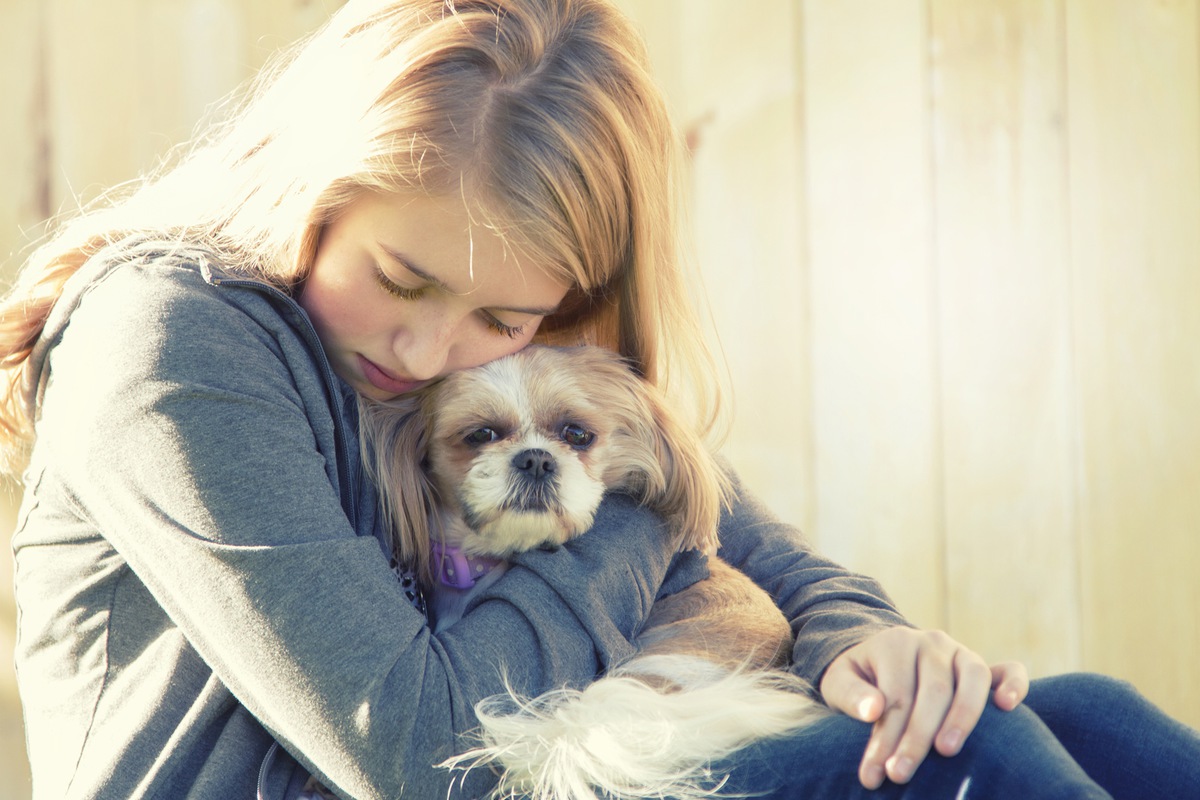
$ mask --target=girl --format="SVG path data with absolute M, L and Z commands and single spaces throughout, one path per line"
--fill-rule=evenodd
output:
M 633 32 L 604 0 L 351 0 L 329 25 L 259 80 L 244 105 L 173 165 L 63 226 L 33 255 L 3 305 L 0 351 L 7 380 L 0 419 L 6 457 L 25 468 L 25 500 L 14 542 L 20 625 L 17 663 L 37 797 L 298 797 L 319 782 L 341 798 L 484 796 L 495 781 L 480 769 L 459 780 L 433 765 L 463 749 L 475 701 L 511 686 L 526 694 L 585 681 L 622 656 L 653 600 L 704 575 L 698 555 L 672 556 L 654 518 L 616 497 L 604 503 L 594 531 L 556 552 L 527 553 L 460 623 L 433 637 L 422 615 L 419 588 L 388 550 L 374 491 L 360 470 L 356 398 L 392 399 L 449 373 L 541 341 L 603 344 L 627 356 L 650 381 L 705 389 L 710 372 L 673 250 L 673 135 Z M 946 635 L 909 628 L 876 584 L 825 561 L 742 492 L 722 528 L 723 555 L 771 591 L 797 631 L 794 665 L 842 715 L 729 760 L 730 789 L 782 797 L 855 797 L 879 786 L 887 796 L 1103 797 L 1104 789 L 1179 796 L 1197 779 L 1197 738 L 1109 680 L 1075 677 L 1033 685 L 1027 708 L 1015 709 L 1030 687 L 1019 665 L 991 667 Z M 701 402 L 697 417 L 711 421 L 720 404 Z

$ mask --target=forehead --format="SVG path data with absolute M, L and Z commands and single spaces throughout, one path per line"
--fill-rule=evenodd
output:
M 579 366 L 565 359 L 539 357 L 535 348 L 474 368 L 449 375 L 439 386 L 433 402 L 438 425 L 444 433 L 451 433 L 462 425 L 498 424 L 510 430 L 530 425 L 550 429 L 567 421 L 602 426 L 604 414 L 593 396 L 597 387 L 587 380 Z
M 454 295 L 475 300 L 482 306 L 521 308 L 551 308 L 559 304 L 570 283 L 554 270 L 554 265 L 540 262 L 535 255 L 515 244 L 488 223 L 487 208 L 468 194 L 443 196 L 418 193 L 368 193 L 351 203 L 342 220 L 369 248 L 390 259 L 398 260 Z

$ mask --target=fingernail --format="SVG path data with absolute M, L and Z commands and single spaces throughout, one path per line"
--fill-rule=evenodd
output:
M 964 739 L 963 732 L 958 729 L 952 729 L 947 734 L 945 738 L 945 744 L 952 754 L 956 754 L 960 749 Z
M 861 777 L 861 781 L 864 787 L 870 790 L 878 789 L 883 784 L 885 777 L 884 769 L 877 765 L 873 764 L 863 768 Z
M 859 702 L 857 709 L 859 720 L 869 720 L 869 716 L 873 708 L 872 702 L 871 698 L 866 698 Z
M 892 777 L 893 781 L 900 783 L 906 782 L 911 776 L 914 769 L 913 761 L 910 758 L 901 756 L 895 756 L 887 762 L 888 768 L 888 772 Z

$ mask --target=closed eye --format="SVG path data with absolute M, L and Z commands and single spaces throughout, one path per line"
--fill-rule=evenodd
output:
M 377 264 L 374 269 L 376 282 L 390 295 L 399 299 L 411 301 L 421 298 L 429 287 L 410 288 L 399 285 L 389 278 Z M 511 339 L 517 339 L 524 334 L 527 324 L 515 325 L 505 323 L 492 314 L 486 311 L 480 311 L 484 322 L 488 330 Z
M 391 295 L 400 299 L 409 300 L 415 300 L 422 296 L 426 287 L 414 288 L 409 288 L 398 285 L 389 278 L 377 264 L 375 267 L 375 275 L 377 283 L 387 292 Z
M 504 323 L 490 313 L 483 312 L 486 326 L 491 330 L 512 339 L 519 338 L 525 331 L 525 325 L 513 326 Z

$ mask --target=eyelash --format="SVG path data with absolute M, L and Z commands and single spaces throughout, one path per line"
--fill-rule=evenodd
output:
M 511 339 L 517 339 L 523 332 L 526 326 L 510 326 L 503 323 L 488 314 L 486 321 L 488 328 L 501 335 L 506 336 Z
M 400 299 L 409 300 L 414 300 L 419 298 L 424 292 L 424 287 L 415 289 L 412 289 L 400 286 L 391 281 L 377 266 L 375 272 L 377 283 L 387 292 L 391 295 Z
M 409 301 L 418 299 L 424 294 L 424 287 L 413 289 L 400 286 L 391 281 L 377 266 L 375 270 L 377 283 L 387 292 L 394 297 Z M 512 339 L 520 337 L 525 330 L 525 325 L 515 326 L 507 325 L 489 314 L 485 318 L 485 322 L 489 330 Z

